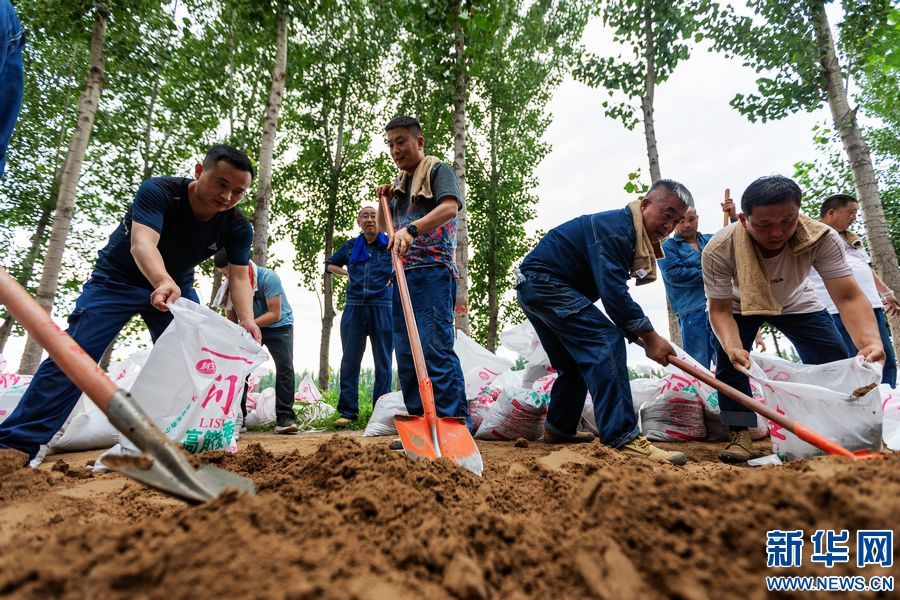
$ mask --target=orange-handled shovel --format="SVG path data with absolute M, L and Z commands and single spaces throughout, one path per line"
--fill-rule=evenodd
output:
M 431 381 L 428 376 L 416 321 L 412 307 L 402 262 L 396 248 L 392 248 L 392 259 L 419 386 L 424 416 L 406 415 L 395 415 L 394 420 L 404 449 L 411 458 L 432 460 L 444 456 L 481 477 L 483 470 L 483 460 L 463 417 L 437 417 Z M 385 197 L 380 197 L 380 203 L 390 238 L 394 240 L 394 227 L 389 205 Z
M 796 421 L 788 418 L 784 415 L 754 400 L 750 397 L 736 389 L 718 380 L 710 374 L 670 354 L 667 358 L 669 362 L 678 368 L 729 397 L 740 404 L 782 427 L 807 443 L 814 446 L 831 455 L 841 456 L 855 460 L 874 457 L 883 458 L 880 454 L 864 451 L 853 452 Z

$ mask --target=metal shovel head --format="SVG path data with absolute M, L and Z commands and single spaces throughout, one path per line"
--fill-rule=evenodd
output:
M 482 475 L 484 466 L 480 452 L 466 424 L 465 419 L 453 417 L 444 417 L 436 420 L 436 435 L 433 435 L 425 417 L 409 415 L 395 415 L 394 419 L 402 445 L 408 456 L 417 459 L 433 460 L 440 457 L 445 457 L 478 476 Z
M 102 464 L 109 468 L 141 483 L 192 503 L 199 504 L 216 498 L 230 488 L 240 493 L 255 495 L 255 486 L 252 480 L 211 465 L 204 465 L 189 472 L 181 471 L 177 476 L 160 462 L 145 454 L 139 455 L 117 455 L 105 457 Z

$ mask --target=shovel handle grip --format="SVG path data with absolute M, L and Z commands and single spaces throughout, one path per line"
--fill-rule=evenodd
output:
M 117 390 L 116 386 L 99 367 L 95 361 L 67 334 L 54 323 L 48 311 L 39 305 L 17 281 L 13 279 L 5 269 L 0 268 L 0 301 L 10 313 L 47 352 L 64 373 L 106 414 L 111 399 Z
M 730 221 L 728 212 L 723 212 L 723 227 L 728 226 Z M 726 187 L 724 197 L 724 201 L 728 201 L 730 198 L 730 189 Z

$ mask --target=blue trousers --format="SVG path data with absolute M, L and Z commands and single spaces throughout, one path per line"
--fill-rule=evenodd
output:
M 140 314 L 147 326 L 154 343 L 172 320 L 171 313 L 158 311 L 150 303 L 150 290 L 113 280 L 105 276 L 95 274 L 84 284 L 82 292 L 69 319 L 67 332 L 96 362 L 132 316 Z M 60 369 L 52 359 L 48 358 L 42 362 L 16 409 L 0 426 L 0 447 L 10 447 L 26 452 L 33 458 L 41 445 L 46 444 L 64 424 L 82 393 Z M 192 288 L 181 289 L 182 296 L 195 301 L 200 301 Z
M 571 306 L 584 306 L 584 297 L 573 288 L 547 275 L 522 272 L 525 279 L 517 287 L 518 302 L 534 328 L 558 376 L 551 390 L 551 398 L 545 427 L 555 434 L 574 435 L 580 422 L 587 392 L 591 392 L 596 422 L 602 443 L 615 448 L 634 440 L 639 434 L 628 377 L 625 342 L 622 332 L 593 304 L 572 313 Z
M 897 377 L 897 364 L 889 329 L 884 313 L 883 309 L 879 308 L 873 308 L 878 325 L 881 339 L 886 356 L 883 371 L 882 383 L 889 384 L 892 388 L 896 387 Z M 848 350 L 852 355 L 858 351 L 838 314 L 832 314 L 830 315 Z
M 716 357 L 715 338 L 711 328 L 706 310 L 697 310 L 678 317 L 682 336 L 682 345 L 685 352 L 709 370 L 712 359 Z
M 25 36 L 15 11 L 9 1 L 3 0 L 0 4 L 0 178 L 5 169 L 7 150 L 17 119 L 22 102 L 24 87 L 23 50 L 25 43 Z
M 760 326 L 766 322 L 773 326 L 790 340 L 804 364 L 821 364 L 842 360 L 851 356 L 827 311 L 823 309 L 821 312 L 799 314 L 768 316 L 746 316 L 734 314 L 743 347 L 749 351 Z M 730 427 L 747 428 L 756 426 L 757 418 L 754 412 L 732 400 L 723 394 L 719 394 L 722 424 Z M 749 396 L 751 392 L 749 381 L 746 375 L 736 370 L 717 340 L 717 379 L 741 391 Z
M 455 334 L 453 312 L 456 294 L 456 282 L 448 267 L 438 266 L 413 268 L 405 271 L 412 306 L 424 355 L 427 371 L 432 383 L 438 417 L 464 417 L 468 427 L 472 428 L 465 395 L 465 386 L 460 362 L 454 351 Z M 396 355 L 399 381 L 407 410 L 412 415 L 423 415 L 423 409 L 399 292 L 399 286 L 393 285 L 393 338 Z
M 371 342 L 375 366 L 375 376 L 373 394 L 373 406 L 382 395 L 390 392 L 392 373 L 393 322 L 391 305 L 346 304 L 341 318 L 340 329 L 343 353 L 340 369 L 340 394 L 337 408 L 342 417 L 355 421 L 358 416 L 358 391 L 361 360 L 365 350 L 367 337 Z

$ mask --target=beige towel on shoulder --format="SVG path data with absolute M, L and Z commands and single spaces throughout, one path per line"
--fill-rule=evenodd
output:
M 651 242 L 643 223 L 640 207 L 641 201 L 633 201 L 627 205 L 631 211 L 636 235 L 635 251 L 631 271 L 631 276 L 636 278 L 636 285 L 641 285 L 653 282 L 657 277 L 657 268 L 656 259 L 665 258 L 660 242 Z
M 414 204 L 423 198 L 428 199 L 433 199 L 434 195 L 431 186 L 431 173 L 434 166 L 441 161 L 436 157 L 428 155 L 424 157 L 417 167 L 411 177 L 405 172 L 401 172 L 395 188 L 395 193 L 400 192 L 405 192 L 408 184 L 411 191 L 409 195 L 410 203 Z
M 775 299 L 771 291 L 771 286 L 765 269 L 763 256 L 744 226 L 736 222 L 732 239 L 734 247 L 736 277 L 740 291 L 741 314 L 745 316 L 756 315 L 781 315 L 782 307 Z M 801 212 L 796 232 L 787 243 L 795 256 L 811 250 L 828 232 L 830 227 L 808 217 Z
M 849 230 L 845 230 L 844 232 L 840 233 L 841 237 L 853 248 L 863 248 L 863 242 L 860 236 Z

